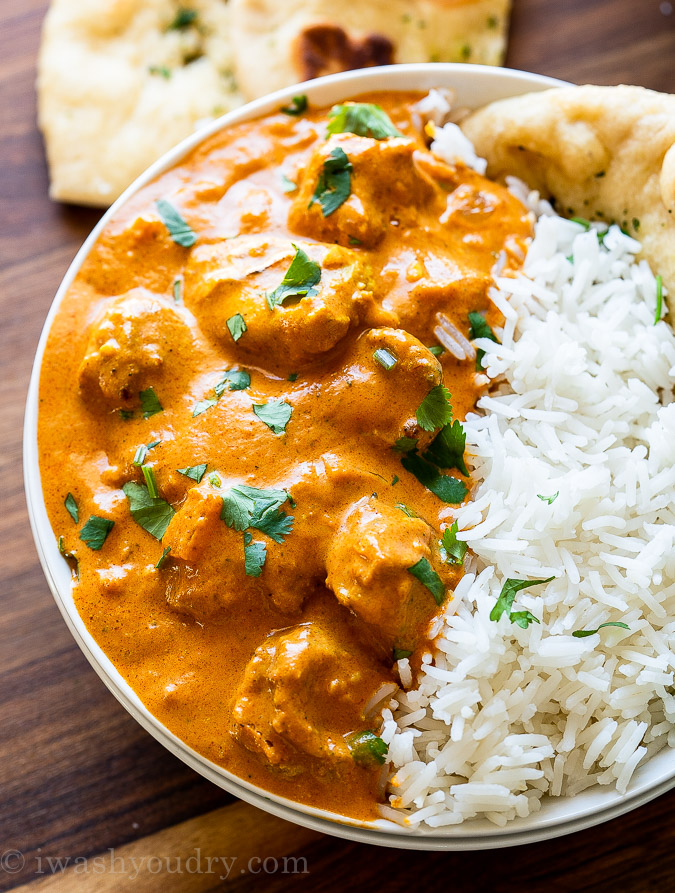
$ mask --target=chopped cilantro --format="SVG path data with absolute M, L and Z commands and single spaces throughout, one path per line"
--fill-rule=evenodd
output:
M 156 204 L 161 220 L 167 228 L 173 241 L 180 246 L 187 248 L 191 247 L 197 240 L 197 236 L 174 206 L 167 199 L 157 199 Z
M 417 422 L 424 431 L 432 431 L 438 428 L 442 428 L 452 420 L 452 407 L 450 403 L 450 392 L 442 385 L 436 385 L 427 395 L 416 412 Z
M 369 137 L 379 140 L 391 137 L 402 137 L 402 133 L 396 129 L 388 116 L 380 106 L 367 103 L 350 103 L 333 106 L 329 114 L 329 123 L 327 129 L 328 135 L 337 133 L 350 132 L 362 136 Z
M 227 319 L 226 323 L 227 327 L 234 341 L 237 342 L 247 330 L 245 319 L 241 313 L 238 313 Z
M 409 437 L 401 437 L 396 440 L 393 449 L 398 452 L 402 452 L 406 453 L 416 449 L 417 445 L 417 440 Z
M 221 479 L 217 472 L 212 472 L 208 478 L 209 483 L 213 486 L 219 488 L 221 487 Z
M 388 748 L 387 744 L 373 732 L 369 731 L 356 732 L 349 734 L 345 739 L 354 761 L 358 765 L 370 769 L 385 764 Z
M 89 548 L 95 551 L 100 550 L 114 525 L 114 521 L 104 518 L 98 516 L 92 515 L 83 527 L 80 533 L 80 539 L 86 543 Z
M 59 535 L 57 543 L 59 552 L 69 565 L 73 576 L 79 579 L 79 561 L 75 554 L 71 551 L 66 549 L 64 537 Z
M 145 462 L 148 452 L 153 449 L 161 443 L 161 440 L 157 440 L 146 445 L 142 443 L 136 450 L 132 464 L 137 467 L 141 467 Z
M 144 464 L 141 468 L 149 494 L 152 499 L 155 499 L 159 497 L 159 493 L 156 479 L 154 471 L 152 467 Z
M 455 468 L 465 475 L 469 475 L 464 458 L 466 435 L 460 422 L 456 420 L 451 424 L 446 424 L 436 436 L 427 450 L 424 454 L 424 458 L 440 468 L 447 469 Z
M 177 469 L 178 473 L 200 483 L 207 469 L 207 462 L 199 465 L 186 467 L 182 469 Z
M 405 454 L 401 458 L 401 462 L 404 468 L 416 477 L 419 482 L 444 502 L 451 504 L 460 504 L 466 497 L 468 490 L 463 481 L 451 476 L 441 474 L 436 468 L 414 452 Z
M 287 298 L 296 296 L 301 298 L 318 294 L 318 289 L 314 288 L 321 279 L 321 268 L 319 264 L 311 260 L 303 250 L 295 245 L 294 246 L 296 253 L 280 285 L 272 292 L 267 295 L 268 305 L 271 311 L 278 305 L 282 305 Z
M 66 509 L 75 523 L 77 524 L 79 521 L 79 512 L 77 504 L 75 499 L 73 495 L 69 492 L 66 497 L 64 503 Z
M 149 388 L 140 392 L 139 396 L 144 418 L 147 419 L 154 415 L 163 411 L 163 408 L 159 400 L 153 387 L 149 387 Z
M 265 404 L 254 404 L 252 408 L 255 415 L 270 428 L 275 435 L 280 435 L 285 433 L 286 426 L 290 420 L 293 410 L 291 405 L 281 400 L 273 399 Z
M 395 507 L 402 511 L 406 515 L 411 518 L 417 518 L 418 516 L 416 512 L 411 508 L 405 504 L 401 503 L 397 503 Z
M 497 338 L 482 314 L 478 312 L 470 312 L 468 315 L 470 326 L 469 337 L 471 341 L 478 338 L 487 338 L 496 343 L 499 343 Z M 485 354 L 484 350 L 478 349 L 476 355 L 476 370 L 482 370 L 482 360 Z
M 393 487 L 397 482 L 398 484 L 399 479 L 398 475 L 394 474 L 391 484 Z
M 351 235 L 348 236 L 348 241 L 350 245 L 354 246 L 358 246 L 362 244 L 362 240 L 358 239 L 358 238 Z
M 524 610 L 525 611 L 513 612 L 509 615 L 511 620 L 523 629 L 527 629 L 532 622 L 541 623 L 531 612 Z
M 457 540 L 458 524 L 455 520 L 450 527 L 445 529 L 442 539 L 442 546 L 447 563 L 455 565 L 462 565 L 467 551 L 467 542 Z
M 660 274 L 656 276 L 656 307 L 654 321 L 655 326 L 661 319 L 663 307 L 663 282 L 662 277 Z
M 133 419 L 134 415 L 133 411 L 121 409 L 117 411 L 119 416 L 122 420 L 128 420 Z
M 245 370 L 226 370 L 223 375 L 222 379 L 216 384 L 214 389 L 217 396 L 219 397 L 227 390 L 234 391 L 243 390 L 249 387 L 251 382 L 250 374 Z
M 445 596 L 445 588 L 440 578 L 427 559 L 423 557 L 414 565 L 407 570 L 415 577 L 430 591 L 438 606 L 443 603 Z
M 583 227 L 585 231 L 589 231 L 591 228 L 591 223 L 587 219 L 580 217 L 573 216 L 569 218 L 571 222 L 573 222 Z
M 155 565 L 155 569 L 161 569 L 164 564 L 166 559 L 170 552 L 171 547 L 167 546 L 163 551 L 159 559 Z
M 167 31 L 176 30 L 185 30 L 196 22 L 198 15 L 197 11 L 181 7 L 177 12 L 175 17 L 171 23 L 167 27 Z
M 299 116 L 308 110 L 308 98 L 304 93 L 293 97 L 290 105 L 281 107 L 280 111 L 290 116 Z
M 550 505 L 556 500 L 559 495 L 559 491 L 555 491 L 557 492 L 551 496 L 545 496 L 541 494 L 537 494 L 538 498 L 549 505 Z
M 241 484 L 233 488 L 224 495 L 220 518 L 230 527 L 241 532 L 254 527 L 269 536 L 277 543 L 284 543 L 284 537 L 292 531 L 294 518 L 281 511 L 281 507 L 290 497 L 286 490 L 260 489 Z
M 499 17 L 492 15 L 488 17 L 487 24 L 488 28 L 493 29 L 497 28 L 499 23 Z
M 212 398 L 207 398 L 203 401 L 199 401 L 193 408 L 192 416 L 193 418 L 197 417 L 205 412 L 214 406 L 219 402 L 217 397 Z
M 401 649 L 394 646 L 393 651 L 393 658 L 396 662 L 403 659 L 409 658 L 413 654 L 412 650 Z
M 514 615 L 511 610 L 516 594 L 523 589 L 536 585 L 550 582 L 555 577 L 550 577 L 546 579 L 522 580 L 510 578 L 506 579 L 496 603 L 490 614 L 490 619 L 494 621 L 498 621 L 504 613 L 521 627 L 526 628 L 532 620 L 537 620 L 527 612 L 519 612 Z
M 174 280 L 173 287 L 173 298 L 176 303 L 181 303 L 182 299 L 182 280 L 178 278 Z
M 266 543 L 258 541 L 253 542 L 251 533 L 246 532 L 244 535 L 244 544 L 245 572 L 247 576 L 259 577 L 266 560 Z
M 171 78 L 171 70 L 166 66 L 152 65 L 148 67 L 148 72 L 153 75 L 157 75 L 162 77 L 167 80 Z
M 440 345 L 434 345 L 427 348 L 434 356 L 438 357 L 442 356 L 445 352 L 445 348 Z
M 627 630 L 631 629 L 628 625 L 622 622 L 606 622 L 599 625 L 596 629 L 588 630 L 577 630 L 572 633 L 573 636 L 579 638 L 584 638 L 594 634 L 598 633 L 600 629 L 607 627 L 618 627 Z
M 637 232 L 639 231 L 640 227 L 640 221 L 639 219 L 634 217 L 633 219 L 632 217 L 632 223 L 633 229 Z
M 122 489 L 129 502 L 130 511 L 135 521 L 150 534 L 157 539 L 161 540 L 175 512 L 171 505 L 160 497 L 152 498 L 147 486 L 132 481 L 125 484 Z
M 290 382 L 294 382 L 296 381 L 298 377 L 298 373 L 290 373 L 287 380 Z
M 349 197 L 351 190 L 351 177 L 352 165 L 343 149 L 338 146 L 333 149 L 325 162 L 317 182 L 317 186 L 308 206 L 310 207 L 317 202 L 320 204 L 324 218 L 328 216 L 338 209 Z
M 374 352 L 373 357 L 385 370 L 389 370 L 395 366 L 398 361 L 395 355 L 385 348 L 379 348 Z
M 282 188 L 285 193 L 289 193 L 293 192 L 297 190 L 297 183 L 291 180 L 285 175 L 281 173 Z

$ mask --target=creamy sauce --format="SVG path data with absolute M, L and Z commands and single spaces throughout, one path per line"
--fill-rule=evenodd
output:
M 281 113 L 234 127 L 204 142 L 188 158 L 134 195 L 104 230 L 61 305 L 49 337 L 40 383 L 39 445 L 42 480 L 53 530 L 80 562 L 73 596 L 88 629 L 153 714 L 191 747 L 241 777 L 278 794 L 360 819 L 374 818 L 382 773 L 376 761 L 354 760 L 349 734 L 378 730 L 381 687 L 397 681 L 393 650 L 410 651 L 413 667 L 429 647 L 428 626 L 439 609 L 429 588 L 408 570 L 424 558 L 450 599 L 462 569 L 445 561 L 438 541 L 457 507 L 443 502 L 404 468 L 394 442 L 410 437 L 423 453 L 438 432 L 421 430 L 416 413 L 430 390 L 442 382 L 450 389 L 454 419 L 463 419 L 481 392 L 473 357 L 460 361 L 446 351 L 438 360 L 431 352 L 440 313 L 469 337 L 468 312 L 481 311 L 493 326 L 500 318 L 489 300 L 490 270 L 503 249 L 513 268 L 532 227 L 524 208 L 503 189 L 463 166 L 449 167 L 430 155 L 414 114 L 412 94 L 385 94 L 360 99 L 381 104 L 404 137 L 380 140 L 343 132 L 326 140 L 327 109 L 293 117 Z M 291 498 L 272 508 L 277 520 L 293 528 L 274 537 L 257 528 L 237 530 L 221 518 L 223 497 L 239 484 L 287 492 Z M 176 512 L 160 542 L 134 520 L 123 485 L 145 480 L 134 460 L 139 446 L 157 442 L 146 454 L 161 496 Z M 351 162 L 349 198 L 326 217 L 318 201 L 308 207 L 330 154 L 338 146 Z M 271 310 L 265 296 L 278 288 L 296 254 L 296 245 L 322 270 L 314 294 L 292 296 Z M 154 202 L 168 199 L 198 237 L 193 248 L 174 242 Z M 91 514 L 115 522 L 100 550 L 92 550 L 78 536 Z M 274 399 L 291 407 L 290 420 L 275 433 L 254 411 Z M 214 392 L 226 369 L 249 372 L 250 385 Z M 266 549 L 259 577 L 246 572 L 244 543 Z M 138 394 L 152 387 L 163 409 L 145 419 Z M 227 323 L 241 312 L 247 329 L 235 342 Z M 177 471 L 207 463 L 200 483 Z M 63 504 L 69 491 L 80 509 L 76 525 Z M 389 370 L 373 358 L 381 348 L 397 361 Z M 456 469 L 441 472 L 471 483 Z

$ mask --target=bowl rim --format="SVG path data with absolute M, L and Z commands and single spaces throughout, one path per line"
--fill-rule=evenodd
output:
M 30 524 L 42 568 L 56 604 L 79 647 L 104 684 L 141 726 L 178 758 L 206 778 L 241 799 L 279 817 L 315 830 L 360 842 L 407 849 L 432 850 L 472 850 L 524 844 L 568 834 L 607 821 L 645 803 L 675 786 L 675 761 L 662 758 L 670 755 L 662 750 L 638 769 L 627 793 L 590 788 L 575 797 L 548 801 L 540 811 L 500 828 L 483 818 L 440 830 L 404 828 L 382 819 L 366 823 L 297 802 L 265 791 L 202 756 L 177 737 L 148 710 L 92 636 L 75 607 L 69 571 L 59 552 L 43 499 L 38 458 L 37 433 L 39 379 L 47 338 L 60 304 L 104 227 L 123 205 L 146 184 L 181 161 L 194 148 L 221 130 L 271 113 L 300 93 L 305 93 L 312 104 L 324 106 L 378 90 L 428 90 L 434 87 L 457 89 L 460 99 L 465 92 L 473 98 L 465 103 L 476 107 L 493 100 L 553 87 L 568 86 L 567 82 L 523 71 L 457 63 L 420 63 L 385 66 L 341 73 L 288 87 L 249 103 L 217 119 L 180 142 L 145 170 L 106 211 L 80 248 L 64 276 L 48 312 L 37 347 L 26 401 L 23 454 L 24 482 Z

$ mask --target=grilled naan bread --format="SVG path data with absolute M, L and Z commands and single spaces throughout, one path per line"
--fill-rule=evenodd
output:
M 256 97 L 296 82 L 343 70 L 383 64 L 430 61 L 466 62 L 499 65 L 503 58 L 510 5 L 510 0 L 368 0 L 338 4 L 331 0 L 231 0 L 235 59 L 239 83 L 247 98 Z
M 544 91 L 495 102 L 476 112 L 463 121 L 461 127 L 474 144 L 478 154 L 488 159 L 488 175 L 495 178 L 513 174 L 554 200 L 560 213 L 617 223 L 643 243 L 643 254 L 656 273 L 660 273 L 671 294 L 675 293 L 675 97 L 634 86 L 603 87 L 577 86 Z

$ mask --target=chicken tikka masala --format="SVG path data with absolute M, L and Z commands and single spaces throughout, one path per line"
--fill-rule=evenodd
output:
M 450 165 L 429 152 L 430 133 L 417 112 L 418 94 L 379 94 L 323 110 L 309 109 L 303 96 L 278 113 L 219 132 L 130 198 L 107 224 L 59 308 L 49 336 L 40 383 L 39 443 L 41 474 L 47 507 L 60 550 L 72 568 L 75 603 L 90 632 L 152 713 L 189 746 L 240 777 L 274 793 L 358 819 L 372 819 L 382 796 L 386 746 L 378 736 L 381 709 L 399 684 L 402 659 L 415 669 L 431 647 L 430 624 L 451 600 L 467 546 L 457 540 L 453 513 L 471 492 L 461 423 L 486 384 L 472 339 L 490 336 L 501 320 L 488 295 L 496 259 L 515 269 L 532 226 L 525 208 L 504 189 L 461 163 Z

